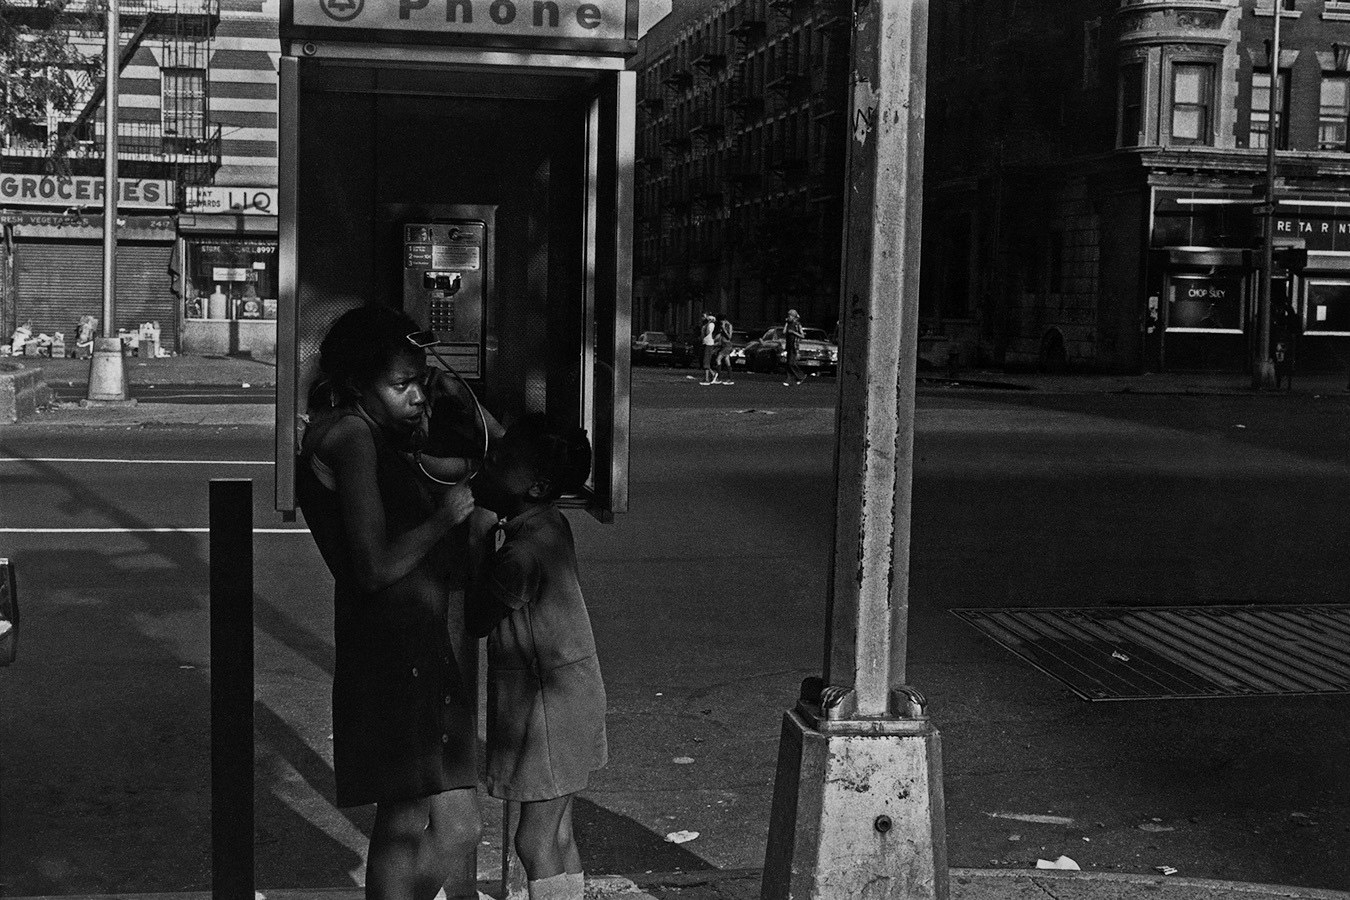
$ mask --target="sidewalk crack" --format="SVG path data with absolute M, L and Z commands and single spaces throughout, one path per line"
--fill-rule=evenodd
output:
M 1037 878 L 1033 877 L 1031 881 L 1051 899 L 1049 900 L 1059 900 L 1058 895 L 1051 891 L 1047 885 L 1043 883 Z

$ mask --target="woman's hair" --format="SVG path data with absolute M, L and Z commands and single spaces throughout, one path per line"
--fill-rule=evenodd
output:
M 526 416 L 511 425 L 504 439 L 531 468 L 535 476 L 548 482 L 550 486 L 549 494 L 541 499 L 548 501 L 556 500 L 561 494 L 580 491 L 591 474 L 592 450 L 585 430 L 579 427 L 563 425 L 552 421 L 546 415 L 537 413 Z
M 361 389 L 372 384 L 400 353 L 415 355 L 419 352 L 407 339 L 408 335 L 419 330 L 417 324 L 403 312 L 379 304 L 368 304 L 347 311 L 333 323 L 320 345 L 319 372 L 308 398 L 310 408 L 315 409 L 352 403 L 358 398 Z

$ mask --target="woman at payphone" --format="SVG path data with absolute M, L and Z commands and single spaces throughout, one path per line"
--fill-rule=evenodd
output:
M 479 839 L 474 676 L 463 667 L 463 596 L 468 574 L 468 521 L 475 506 L 466 480 L 441 488 L 420 469 L 416 454 L 427 408 L 425 353 L 408 338 L 418 327 L 401 312 L 371 304 L 347 312 L 334 323 L 320 347 L 320 377 L 310 395 L 311 420 L 303 439 L 297 473 L 300 508 L 335 581 L 335 666 L 332 703 L 334 763 L 338 806 L 377 804 L 367 861 L 366 896 L 372 900 L 432 900 L 443 884 L 449 898 L 477 898 L 473 852 Z M 468 463 L 451 461 L 441 468 L 442 475 Z

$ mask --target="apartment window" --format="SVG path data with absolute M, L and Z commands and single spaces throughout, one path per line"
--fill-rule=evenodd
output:
M 1098 84 L 1100 55 L 1100 42 L 1101 20 L 1098 18 L 1083 22 L 1083 60 L 1082 87 L 1086 89 L 1094 87 Z
M 207 119 L 206 77 L 203 69 L 164 69 L 161 77 L 162 91 L 161 104 L 163 132 L 166 138 L 184 140 L 200 139 L 206 137 Z
M 1209 145 L 1212 141 L 1211 135 L 1213 80 L 1214 65 L 1207 63 L 1175 63 L 1172 68 L 1172 87 L 1171 138 L 1174 143 Z
M 1343 75 L 1324 74 L 1321 81 L 1320 96 L 1318 149 L 1323 150 L 1344 151 L 1350 148 L 1347 144 L 1350 118 L 1350 77 Z
M 1252 77 L 1251 124 L 1249 136 L 1249 148 L 1267 148 L 1271 129 L 1270 114 L 1271 92 L 1271 72 L 1254 71 Z M 1283 114 L 1288 105 L 1289 79 L 1284 71 L 1278 76 L 1276 96 L 1275 148 L 1287 150 L 1288 140 L 1287 117 Z
M 1144 141 L 1143 129 L 1144 91 L 1144 68 L 1142 64 L 1134 63 L 1122 67 L 1120 78 L 1120 147 L 1140 146 Z

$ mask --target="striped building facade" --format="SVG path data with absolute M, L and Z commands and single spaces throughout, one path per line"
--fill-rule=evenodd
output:
M 118 92 L 119 222 L 115 327 L 138 346 L 140 325 L 155 322 L 161 352 L 250 354 L 269 359 L 275 353 L 278 15 L 278 0 L 122 0 L 123 59 Z M 31 325 L 33 334 L 64 335 L 66 353 L 75 352 L 81 317 L 102 317 L 102 174 L 105 143 L 101 87 L 81 72 L 86 100 L 72 115 L 20 127 L 0 139 L 0 327 L 7 338 L 18 325 Z M 50 151 L 58 139 L 66 143 L 65 160 L 53 168 Z M 97 34 L 84 50 L 89 57 L 102 56 Z

